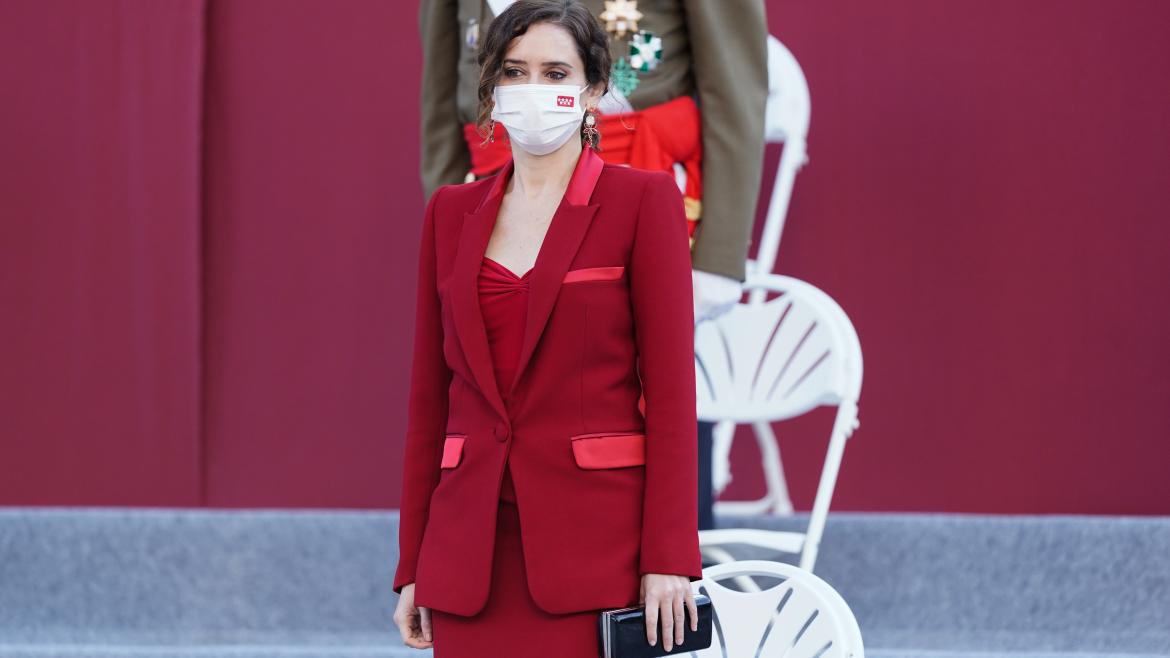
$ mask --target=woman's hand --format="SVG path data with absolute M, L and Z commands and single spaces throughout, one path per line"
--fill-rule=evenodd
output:
M 419 649 L 431 648 L 433 644 L 433 637 L 430 614 L 430 609 L 425 607 L 415 607 L 414 602 L 414 591 L 415 583 L 409 583 L 402 588 L 395 613 L 393 618 L 403 638 L 404 644 L 411 647 Z
M 681 575 L 647 573 L 642 576 L 639 603 L 645 605 L 645 621 L 648 643 L 652 645 L 656 644 L 660 618 L 664 649 L 670 651 L 674 646 L 683 644 L 685 619 L 684 614 L 684 603 L 689 613 L 692 633 L 698 631 L 698 613 L 689 578 Z

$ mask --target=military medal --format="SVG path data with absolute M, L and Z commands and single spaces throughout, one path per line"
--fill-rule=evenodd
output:
M 605 23 L 606 29 L 615 38 L 621 39 L 631 34 L 628 46 L 628 53 L 615 59 L 611 71 L 611 80 L 615 89 L 627 97 L 640 83 L 639 72 L 653 71 L 662 62 L 662 40 L 652 33 L 638 28 L 638 22 L 644 16 L 637 8 L 637 0 L 604 0 L 605 9 L 598 16 Z
M 629 50 L 629 66 L 635 70 L 644 72 L 654 70 L 662 60 L 662 39 L 645 30 L 640 30 L 630 39 Z
M 637 22 L 643 15 L 637 8 L 637 0 L 604 0 L 605 8 L 598 17 L 605 22 L 607 30 L 619 38 L 624 37 L 627 32 L 633 32 L 638 29 Z
M 628 96 L 638 85 L 640 81 L 635 70 L 630 65 L 627 57 L 620 57 L 613 64 L 611 74 L 611 81 L 614 87 L 621 92 L 624 96 Z

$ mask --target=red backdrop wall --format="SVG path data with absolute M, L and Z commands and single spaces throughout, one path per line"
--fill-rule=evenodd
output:
M 205 0 L 89 2 L 0 2 L 0 201 L 0 504 L 57 505 L 395 507 L 398 501 L 418 230 L 423 204 L 418 175 L 418 36 L 414 3 L 261 0 L 245 3 Z M 1023 513 L 1170 514 L 1170 374 L 1170 260 L 1170 86 L 1170 6 L 1157 0 L 997 2 L 789 0 L 768 2 L 770 28 L 800 59 L 813 92 L 810 161 L 798 178 L 776 270 L 815 283 L 839 301 L 857 326 L 866 360 L 860 427 L 846 449 L 833 509 Z M 777 425 L 798 510 L 810 506 L 833 412 L 826 409 Z M 735 478 L 727 497 L 759 495 L 751 442 L 742 434 L 733 453 Z

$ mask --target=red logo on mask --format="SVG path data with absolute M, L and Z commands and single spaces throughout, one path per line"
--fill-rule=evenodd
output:
M 556 102 L 558 107 L 574 107 L 575 101 L 574 97 L 570 96 L 558 96 Z

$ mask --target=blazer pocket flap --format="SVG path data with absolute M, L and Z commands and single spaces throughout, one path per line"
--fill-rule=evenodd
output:
M 447 434 L 445 438 L 440 468 L 452 468 L 456 466 L 460 463 L 466 435 L 462 434 Z
M 570 437 L 574 459 L 578 466 L 585 469 L 601 469 L 645 465 L 645 434 L 637 432 L 604 432 L 578 435 Z
M 568 283 L 588 281 L 611 280 L 620 278 L 624 272 L 625 266 L 611 266 L 589 267 L 570 270 L 564 276 L 563 283 Z

